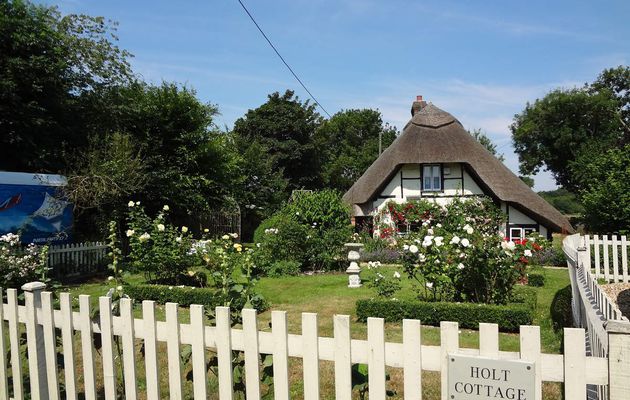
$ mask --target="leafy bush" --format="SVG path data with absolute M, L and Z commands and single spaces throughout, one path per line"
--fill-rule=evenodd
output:
M 397 249 L 385 248 L 386 249 L 377 250 L 369 252 L 370 251 L 361 251 L 361 261 L 376 261 L 380 262 L 384 264 L 391 264 L 398 263 L 400 257 L 400 253 Z
M 305 192 L 295 196 L 279 211 L 275 215 L 264 221 L 255 233 L 256 248 L 254 259 L 257 273 L 268 274 L 274 267 L 274 263 L 281 261 L 289 261 L 299 263 L 301 271 L 310 270 L 333 270 L 338 269 L 345 258 L 344 244 L 351 235 L 351 228 L 348 207 L 343 202 L 339 193 L 330 190 L 315 192 Z
M 143 273 L 146 279 L 154 281 L 159 278 L 162 283 L 179 284 L 182 278 L 194 265 L 197 260 L 189 255 L 192 244 L 192 237 L 185 226 L 178 229 L 167 221 L 169 206 L 164 206 L 162 211 L 153 219 L 149 218 L 139 202 L 128 202 L 129 212 L 127 222 L 128 228 L 125 232 L 129 242 L 129 253 L 127 258 L 132 269 Z
M 501 331 L 518 332 L 520 325 L 528 325 L 532 323 L 534 316 L 534 309 L 527 303 L 511 303 L 504 305 L 443 302 L 426 302 L 414 300 L 363 299 L 357 301 L 356 306 L 357 317 L 361 321 L 366 321 L 368 317 L 378 317 L 383 318 L 388 322 L 398 322 L 404 319 L 418 319 L 425 325 L 439 326 L 440 321 L 457 321 L 461 328 L 477 329 L 479 324 L 483 322 L 492 323 L 497 323 Z
M 19 235 L 10 233 L 0 236 L 0 287 L 11 288 L 18 288 L 22 285 L 28 282 L 38 280 L 43 281 L 47 281 L 47 271 L 48 247 L 31 244 L 25 247 L 22 246 Z
M 395 293 L 401 289 L 401 281 L 400 283 L 401 276 L 398 271 L 385 270 L 380 268 L 381 263 L 377 261 L 368 263 L 367 267 L 369 272 L 365 278 L 369 287 L 374 288 L 377 294 L 381 298 L 392 298 Z
M 536 287 L 540 287 L 544 286 L 545 282 L 545 277 L 543 274 L 537 273 L 529 273 L 528 276 L 528 285 L 531 286 Z
M 270 268 L 267 272 L 267 276 L 273 277 L 288 276 L 292 276 L 299 275 L 301 271 L 299 262 L 288 260 L 282 260 L 273 262 Z
M 564 253 L 561 248 L 550 246 L 534 253 L 530 260 L 530 265 L 537 266 L 553 266 L 566 267 L 566 257 Z
M 570 285 L 569 285 L 557 291 L 552 301 L 551 308 L 551 314 L 553 329 L 556 331 L 561 331 L 565 327 L 573 327 L 572 302 L 572 290 Z

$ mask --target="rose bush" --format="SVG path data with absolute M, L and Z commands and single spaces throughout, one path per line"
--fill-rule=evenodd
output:
M 505 242 L 499 228 L 505 223 L 505 217 L 492 201 L 486 198 L 456 199 L 443 207 L 424 201 L 414 201 L 409 204 L 388 204 L 384 211 L 380 216 L 380 228 L 402 223 L 414 225 L 414 231 L 402 237 L 390 237 L 401 249 L 403 266 L 409 278 L 415 280 L 419 297 L 434 300 L 451 300 L 498 304 L 504 304 L 509 301 L 513 286 L 521 276 L 522 268 L 531 249 L 518 247 L 514 242 Z M 395 211 L 393 218 L 390 209 Z
M 0 237 L 0 286 L 7 288 L 18 288 L 25 283 L 36 280 L 43 281 L 47 281 L 47 267 L 48 247 L 31 244 L 24 247 L 21 242 L 18 234 L 8 233 Z

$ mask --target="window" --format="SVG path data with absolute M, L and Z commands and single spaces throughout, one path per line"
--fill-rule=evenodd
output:
M 422 191 L 442 191 L 442 182 L 441 165 L 424 165 L 423 170 L 423 182 Z
M 510 232 L 509 239 L 513 241 L 514 240 L 518 240 L 522 239 L 522 228 L 518 227 L 520 228 L 510 228 Z

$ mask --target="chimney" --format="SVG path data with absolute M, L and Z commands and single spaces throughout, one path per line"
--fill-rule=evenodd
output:
M 415 113 L 419 111 L 427 105 L 426 101 L 423 101 L 423 99 L 422 95 L 418 95 L 412 105 L 411 112 L 412 118 L 415 114 Z

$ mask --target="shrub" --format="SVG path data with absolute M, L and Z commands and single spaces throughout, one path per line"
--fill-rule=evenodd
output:
M 368 263 L 367 267 L 369 272 L 364 279 L 367 281 L 367 285 L 375 290 L 377 294 L 380 298 L 392 298 L 395 293 L 400 290 L 402 286 L 400 281 L 401 277 L 400 273 L 397 271 L 386 270 L 381 268 L 381 263 L 377 261 Z
M 551 308 L 551 318 L 554 331 L 561 331 L 565 327 L 573 327 L 572 302 L 572 290 L 570 285 L 569 285 L 557 291 L 552 301 Z
M 273 216 L 263 222 L 255 232 L 256 249 L 254 260 L 258 273 L 267 274 L 273 267 L 274 263 L 281 261 L 290 261 L 299 263 L 301 271 L 310 270 L 333 270 L 338 269 L 345 258 L 344 244 L 351 236 L 351 229 L 348 206 L 343 203 L 339 192 L 328 190 L 316 192 L 304 192 L 296 196 Z
M 9 233 L 4 235 L 0 236 L 0 287 L 11 288 L 18 288 L 25 283 L 36 280 L 47 281 L 47 269 L 46 265 L 48 257 L 48 247 L 30 244 L 23 248 L 20 239 L 20 235 Z
M 396 249 L 386 248 L 381 250 L 369 251 L 365 251 L 365 250 L 361 252 L 361 261 L 376 261 L 380 262 L 384 264 L 391 264 L 398 263 L 400 258 L 400 252 Z
M 301 271 L 300 268 L 301 264 L 299 262 L 287 260 L 281 260 L 272 263 L 271 267 L 267 271 L 267 276 L 274 277 L 299 275 Z
M 158 285 L 141 284 L 137 285 L 128 285 L 124 287 L 124 292 L 131 298 L 137 301 L 152 300 L 162 304 L 169 302 L 173 302 L 182 307 L 187 307 L 193 304 L 203 305 L 211 309 L 225 304 L 225 300 L 218 290 L 210 288 L 201 288 L 178 286 Z M 263 311 L 269 306 L 263 298 L 251 303 L 251 306 L 259 312 Z M 233 303 L 232 309 L 238 312 L 245 307 L 246 303 L 240 304 Z
M 192 268 L 196 261 L 190 254 L 192 239 L 187 227 L 183 226 L 179 229 L 168 222 L 169 206 L 164 206 L 163 210 L 153 219 L 149 218 L 139 202 L 128 202 L 129 210 L 127 221 L 128 228 L 125 232 L 129 242 L 129 253 L 127 258 L 132 269 L 143 273 L 148 281 L 158 279 L 162 282 L 176 284 L 180 283 L 181 277 Z
M 545 277 L 543 274 L 537 273 L 531 273 L 529 274 L 528 275 L 528 285 L 531 286 L 536 287 L 540 287 L 544 286 L 545 282 Z
M 543 266 L 553 266 L 566 267 L 566 257 L 564 253 L 561 248 L 553 247 L 542 248 L 539 252 L 534 253 L 530 260 L 530 265 Z
M 378 317 L 383 318 L 388 322 L 398 322 L 404 319 L 417 319 L 426 325 L 439 326 L 440 321 L 457 321 L 461 328 L 477 329 L 479 324 L 483 322 L 492 323 L 497 323 L 501 331 L 518 332 L 520 325 L 528 325 L 532 323 L 535 311 L 526 303 L 512 303 L 504 305 L 497 305 L 466 303 L 440 302 L 425 302 L 414 300 L 363 299 L 357 301 L 356 306 L 357 317 L 361 321 L 366 321 L 368 317 Z

